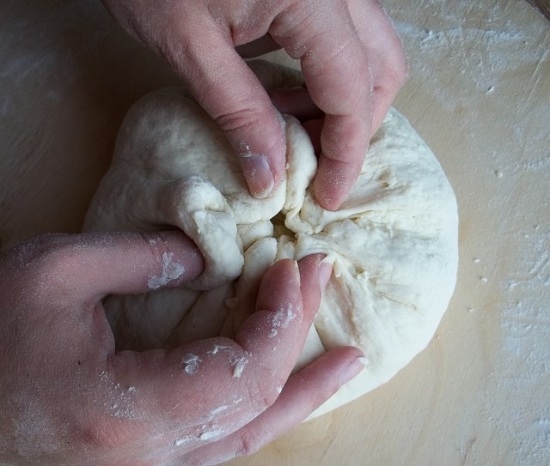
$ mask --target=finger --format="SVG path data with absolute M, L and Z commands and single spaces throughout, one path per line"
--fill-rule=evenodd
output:
M 311 141 L 314 152 L 317 155 L 319 155 L 321 151 L 320 138 L 322 130 L 323 124 L 323 119 L 314 119 L 312 120 L 308 120 L 303 123 L 303 126 L 307 133 Z
M 325 258 L 324 254 L 312 254 L 301 259 L 298 263 L 299 270 L 301 279 L 300 286 L 302 297 L 304 312 L 313 319 L 320 305 L 322 294 L 332 274 L 332 262 Z M 302 327 L 302 331 L 308 332 L 311 325 Z M 301 336 L 305 339 L 306 335 Z
M 33 266 L 29 268 L 36 276 L 32 282 L 41 281 L 41 275 L 48 279 L 49 284 L 48 289 L 55 290 L 56 298 L 94 304 L 107 294 L 126 294 L 141 293 L 167 286 L 179 285 L 198 276 L 204 268 L 204 261 L 198 249 L 192 241 L 180 231 L 150 234 L 122 233 L 89 233 L 77 235 L 52 235 L 34 240 L 26 246 L 28 260 Z
M 406 80 L 408 73 L 408 66 L 401 41 L 390 19 L 378 1 L 350 0 L 349 5 L 351 17 L 372 69 L 374 94 L 373 101 L 373 118 L 371 136 L 376 132 L 388 111 L 397 93 Z
M 256 310 L 245 322 L 234 340 L 220 337 L 196 342 L 169 351 L 161 350 L 142 352 L 120 352 L 111 359 L 107 372 L 111 374 L 115 384 L 135 387 L 139 397 L 135 404 L 135 412 L 144 418 L 158 419 L 159 424 L 169 422 L 175 432 L 178 428 L 181 435 L 190 439 L 189 445 L 213 440 L 236 431 L 274 403 L 293 368 L 303 345 L 320 299 L 320 294 L 327 279 L 327 271 L 319 273 L 320 255 L 301 261 L 302 278 L 299 268 L 293 260 L 278 261 L 265 273 L 259 288 Z M 204 425 L 216 425 L 215 433 L 206 433 Z M 304 289 L 303 297 L 300 287 L 301 282 Z M 311 290 L 304 290 L 311 284 Z
M 257 197 L 266 197 L 283 178 L 285 173 L 286 146 L 282 120 L 276 111 L 260 82 L 235 50 L 230 37 L 211 21 L 204 21 L 194 25 L 203 40 L 189 42 L 184 50 L 185 56 L 175 52 L 169 53 L 168 58 L 174 68 L 186 79 L 195 97 L 201 105 L 225 132 L 229 141 L 240 160 L 248 186 L 252 194 Z
M 247 319 L 234 339 L 248 352 L 257 355 L 255 363 L 270 373 L 279 373 L 277 378 L 268 377 L 266 383 L 276 383 L 272 388 L 283 385 L 295 364 L 296 360 L 305 340 L 304 329 L 308 329 L 312 322 L 316 309 L 305 307 L 302 295 L 300 269 L 295 261 L 287 259 L 275 263 L 264 275 L 261 281 L 256 302 L 256 312 Z M 319 286 L 311 292 L 319 292 Z M 263 378 L 261 373 L 258 378 Z M 317 269 L 314 275 L 318 275 Z M 309 277 L 304 277 L 310 281 Z
M 283 113 L 292 115 L 302 122 L 306 120 L 317 119 L 322 118 L 324 115 L 322 111 L 318 108 L 312 100 L 306 88 L 302 87 L 296 87 L 294 88 L 281 88 L 273 90 L 270 94 L 271 99 L 273 103 L 280 112 Z
M 278 262 L 268 270 L 261 282 L 256 303 L 256 314 L 252 316 L 237 335 L 236 340 L 251 353 L 254 349 L 249 340 L 253 340 L 253 345 L 259 345 L 265 357 L 259 363 L 273 369 L 282 365 L 283 374 L 290 374 L 302 349 L 315 316 L 320 304 L 322 293 L 331 276 L 332 266 L 330 262 L 324 259 L 324 254 L 314 254 L 305 257 L 298 262 L 297 267 L 295 262 L 288 260 L 283 260 Z M 287 342 L 283 344 L 288 352 L 285 358 L 285 352 L 274 352 L 272 348 L 274 340 L 290 325 L 294 326 L 295 335 L 290 338 L 286 335 Z M 271 326 L 267 338 L 257 338 L 255 332 L 258 327 L 255 317 L 261 320 L 264 310 L 270 313 Z M 294 321 L 301 316 L 302 321 L 300 325 Z
M 365 367 L 361 361 L 362 354 L 359 350 L 352 348 L 337 348 L 328 352 L 299 372 L 290 377 L 276 403 L 251 422 L 236 432 L 214 443 L 199 448 L 184 456 L 185 461 L 191 464 L 217 464 L 240 456 L 253 454 L 261 448 L 303 422 L 313 411 L 327 400 L 344 384 L 357 375 Z
M 270 94 L 273 103 L 281 113 L 293 115 L 301 122 L 309 137 L 316 155 L 320 154 L 321 150 L 320 139 L 323 122 L 324 114 L 315 104 L 312 100 L 306 88 L 301 87 L 286 89 L 282 88 L 273 90 Z
M 313 101 L 326 115 L 321 138 L 322 153 L 319 160 L 319 167 L 314 183 L 316 198 L 323 207 L 334 210 L 338 208 L 358 177 L 368 145 L 372 119 L 373 84 L 372 75 L 364 51 L 344 2 L 325 2 L 321 5 L 316 2 L 301 2 L 299 9 L 288 10 L 281 15 L 270 31 L 275 40 L 283 45 L 286 51 L 296 58 L 300 58 L 306 84 Z M 323 19 L 327 17 L 334 18 L 329 25 Z

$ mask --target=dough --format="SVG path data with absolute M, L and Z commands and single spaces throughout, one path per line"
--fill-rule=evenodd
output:
M 342 208 L 335 213 L 320 208 L 308 187 L 316 169 L 316 158 L 306 132 L 293 117 L 285 117 L 288 165 L 286 178 L 271 198 L 259 200 L 250 196 L 236 158 L 218 127 L 181 89 L 173 88 L 153 92 L 138 102 L 127 114 L 119 134 L 112 166 L 102 181 L 86 216 L 85 231 L 158 231 L 170 225 L 181 229 L 198 244 L 206 260 L 206 270 L 189 287 L 172 290 L 157 290 L 141 296 L 110 297 L 105 304 L 119 348 L 143 349 L 172 346 L 215 335 L 231 336 L 246 317 L 243 304 L 267 267 L 275 260 L 285 257 L 301 258 L 312 253 L 324 253 L 334 261 L 333 273 L 299 363 L 299 368 L 331 347 L 345 345 L 359 346 L 366 355 L 366 369 L 314 413 L 320 415 L 385 383 L 429 343 L 449 302 L 456 281 L 458 220 L 455 196 L 436 158 L 402 115 L 392 109 L 371 144 L 359 180 Z M 150 284 L 153 290 L 162 283 L 162 279 Z M 164 258 L 170 274 L 170 258 Z

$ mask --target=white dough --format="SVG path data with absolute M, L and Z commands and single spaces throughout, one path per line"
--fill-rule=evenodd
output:
M 308 187 L 316 169 L 316 158 L 306 133 L 294 118 L 286 118 L 288 176 L 271 198 L 259 200 L 250 196 L 235 156 L 215 123 L 179 89 L 165 89 L 146 96 L 131 109 L 121 128 L 112 165 L 101 183 L 87 215 L 85 229 L 89 231 L 158 231 L 168 225 L 180 228 L 198 244 L 206 259 L 207 269 L 187 288 L 154 291 L 148 295 L 108 298 L 106 305 L 119 347 L 139 349 L 172 346 L 215 335 L 231 336 L 246 317 L 244 313 L 250 290 L 273 261 L 283 257 L 299 258 L 318 252 L 326 254 L 334 261 L 333 273 L 298 366 L 302 366 L 333 346 L 349 345 L 361 347 L 366 357 L 366 369 L 315 413 L 320 414 L 349 401 L 386 382 L 429 343 L 448 304 L 456 281 L 458 217 L 455 196 L 436 158 L 402 115 L 392 109 L 372 142 L 357 183 L 341 209 L 333 213 L 320 208 Z

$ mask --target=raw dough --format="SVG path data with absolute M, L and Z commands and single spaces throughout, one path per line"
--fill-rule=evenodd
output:
M 170 225 L 181 229 L 199 245 L 207 261 L 206 271 L 187 288 L 154 291 L 147 295 L 109 298 L 105 303 L 119 348 L 141 349 L 172 346 L 219 334 L 231 336 L 246 316 L 243 310 L 250 290 L 273 261 L 283 257 L 300 258 L 315 252 L 326 253 L 334 262 L 334 270 L 298 366 L 304 365 L 330 347 L 346 345 L 358 346 L 366 353 L 366 369 L 315 413 L 321 414 L 355 398 L 386 382 L 429 343 L 447 306 L 455 285 L 458 258 L 457 247 L 458 218 L 455 196 L 436 158 L 402 115 L 392 109 L 371 144 L 359 180 L 345 203 L 337 213 L 324 210 L 315 202 L 308 187 L 316 169 L 316 158 L 306 133 L 296 119 L 285 117 L 288 152 L 287 178 L 271 198 L 259 200 L 250 196 L 236 159 L 217 125 L 180 89 L 161 90 L 144 97 L 129 112 L 120 131 L 111 168 L 102 181 L 84 222 L 87 231 L 158 231 Z M 168 256 L 165 263 L 168 274 L 174 270 Z M 151 283 L 153 289 L 163 281 Z

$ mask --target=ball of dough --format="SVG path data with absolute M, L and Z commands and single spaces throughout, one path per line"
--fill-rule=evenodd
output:
M 206 269 L 189 287 L 167 290 L 153 290 L 147 295 L 110 297 L 105 303 L 118 348 L 141 349 L 176 346 L 194 340 L 219 335 L 232 336 L 246 316 L 246 306 L 264 271 L 278 258 L 289 257 L 299 259 L 312 253 L 324 253 L 333 263 L 333 272 L 297 367 L 303 366 L 333 346 L 350 345 L 360 347 L 366 356 L 366 369 L 315 412 L 320 414 L 351 400 L 386 382 L 429 343 L 448 304 L 455 285 L 458 258 L 457 247 L 458 216 L 454 194 L 436 158 L 402 115 L 392 109 L 371 143 L 358 181 L 340 210 L 333 212 L 322 209 L 316 202 L 309 186 L 316 169 L 316 157 L 308 137 L 298 121 L 291 117 L 284 118 L 287 141 L 287 177 L 269 199 L 256 199 L 249 194 L 238 162 L 219 127 L 179 88 L 160 90 L 143 98 L 127 113 L 118 137 L 113 161 L 94 198 L 85 220 L 85 231 L 158 231 L 170 226 L 181 229 L 196 242 L 205 257 Z

